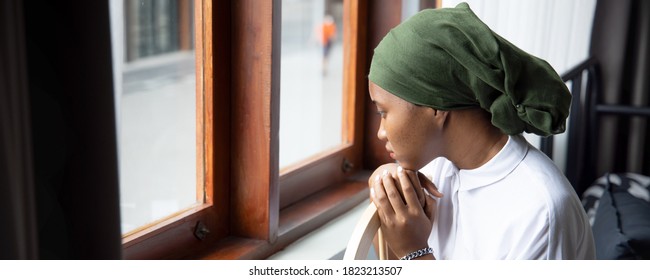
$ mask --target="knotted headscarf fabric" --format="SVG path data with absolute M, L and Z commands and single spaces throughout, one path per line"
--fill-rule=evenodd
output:
M 521 50 L 492 31 L 474 14 L 465 2 L 453 8 L 423 10 L 391 30 L 375 48 L 368 79 L 390 93 L 412 103 L 440 110 L 453 110 L 476 107 L 480 107 L 491 113 L 491 123 L 505 133 L 511 135 L 527 132 L 545 136 L 564 132 L 572 96 L 559 76 L 547 62 Z

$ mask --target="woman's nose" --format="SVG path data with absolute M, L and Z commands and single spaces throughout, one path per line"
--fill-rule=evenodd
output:
M 377 134 L 378 139 L 385 141 L 386 139 L 386 132 L 383 125 L 383 120 L 382 120 L 379 127 Z

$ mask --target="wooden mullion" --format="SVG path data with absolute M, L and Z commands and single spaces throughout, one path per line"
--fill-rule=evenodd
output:
M 270 1 L 243 0 L 232 3 L 232 60 L 231 73 L 232 77 L 231 100 L 232 107 L 231 138 L 232 152 L 235 156 L 231 160 L 232 181 L 230 193 L 231 199 L 231 234 L 243 237 L 273 241 L 277 238 L 278 206 L 279 197 L 277 189 L 278 163 L 279 79 L 273 76 L 275 72 L 279 72 L 279 7 L 281 3 L 277 0 Z
M 358 7 L 359 1 L 351 0 L 346 0 L 344 3 L 343 15 L 344 21 L 343 27 L 344 47 L 344 63 L 343 90 L 344 96 L 343 100 L 342 121 L 342 143 L 353 143 L 355 139 L 355 130 L 356 124 L 354 114 L 357 111 L 355 107 L 357 94 L 356 85 L 359 81 L 357 79 L 357 63 L 358 37 L 356 36 L 358 29 Z
M 367 32 L 365 61 L 366 67 L 366 73 L 368 73 L 371 60 L 375 48 L 387 33 L 401 22 L 401 1 L 385 0 L 374 0 L 367 3 L 368 16 L 366 21 L 368 28 Z M 374 169 L 382 164 L 395 161 L 389 157 L 385 147 L 385 143 L 379 140 L 376 136 L 380 123 L 380 119 L 376 113 L 376 107 L 372 102 L 368 94 L 364 95 L 364 104 L 365 112 L 364 116 L 365 122 L 364 127 L 365 135 L 363 147 L 363 164 L 365 169 Z M 368 92 L 366 83 L 364 92 Z
M 207 200 L 212 202 L 216 212 L 218 213 L 219 237 L 223 237 L 230 233 L 229 223 L 230 219 L 230 205 L 231 168 L 230 164 L 231 154 L 231 73 L 230 69 L 232 64 L 231 57 L 231 6 L 230 1 L 213 0 L 213 16 L 211 21 L 213 41 L 209 44 L 214 48 L 206 60 L 212 62 L 210 66 L 214 74 L 212 80 L 208 83 L 213 90 L 212 100 L 208 103 L 213 110 L 211 116 L 213 123 L 210 136 L 213 140 L 205 139 L 212 142 L 212 151 L 208 152 L 212 159 L 208 174 L 206 174 Z
M 367 75 L 368 71 L 367 64 L 367 54 L 366 50 L 367 40 L 367 29 L 368 15 L 367 17 L 368 4 L 368 0 L 353 1 L 351 11 L 353 11 L 351 17 L 353 18 L 351 31 L 354 37 L 354 44 L 355 54 L 351 59 L 355 64 L 348 69 L 355 69 L 355 71 L 348 76 L 353 77 L 354 83 L 349 84 L 350 90 L 354 97 L 354 104 L 349 106 L 354 108 L 349 118 L 354 119 L 354 127 L 348 131 L 354 135 L 352 155 L 350 159 L 354 166 L 354 170 L 361 170 L 363 167 L 363 146 L 365 139 L 364 129 L 365 125 L 364 114 L 365 116 L 365 100 L 368 93 Z

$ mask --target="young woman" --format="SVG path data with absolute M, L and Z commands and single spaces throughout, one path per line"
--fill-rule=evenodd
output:
M 382 120 L 377 136 L 386 143 L 386 150 L 397 163 L 380 166 L 369 180 L 371 197 L 378 209 L 386 242 L 394 255 L 406 259 L 593 259 L 595 255 L 592 233 L 582 206 L 571 185 L 553 162 L 520 135 L 525 132 L 546 136 L 563 132 L 571 99 L 570 93 L 555 71 L 544 61 L 522 51 L 492 31 L 476 17 L 467 4 L 463 3 L 454 8 L 422 11 L 389 32 L 375 49 L 369 76 L 369 92 Z

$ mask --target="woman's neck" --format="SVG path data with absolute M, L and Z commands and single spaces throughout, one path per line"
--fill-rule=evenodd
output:
M 508 140 L 508 135 L 504 134 L 497 128 L 492 125 L 488 118 L 483 117 L 481 112 L 477 113 L 469 112 L 464 116 L 457 118 L 457 122 L 452 133 L 451 142 L 447 144 L 450 149 L 448 152 L 448 159 L 452 161 L 458 169 L 474 169 L 483 165 L 493 158 L 504 147 Z

